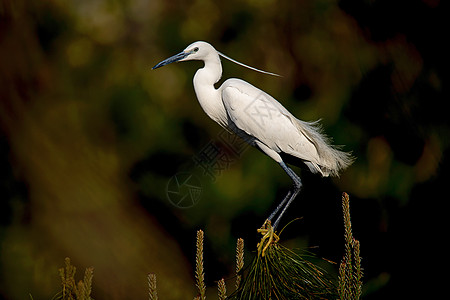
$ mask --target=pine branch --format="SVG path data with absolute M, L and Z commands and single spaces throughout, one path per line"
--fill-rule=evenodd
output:
M 59 273 L 61 278 L 62 286 L 62 299 L 66 300 L 72 300 L 74 299 L 73 294 L 75 287 L 75 281 L 74 277 L 76 272 L 76 267 L 72 266 L 71 263 L 70 258 L 66 257 L 65 260 L 65 268 L 61 268 L 59 269 Z
M 236 291 L 239 287 L 242 279 L 242 277 L 240 273 L 244 265 L 244 240 L 241 238 L 240 237 L 237 241 L 236 254 L 236 281 L 235 285 Z
M 75 278 L 76 268 L 71 264 L 71 260 L 67 257 L 65 260 L 65 268 L 59 268 L 59 274 L 61 279 L 62 285 L 62 292 L 58 293 L 54 298 L 58 299 L 69 300 L 89 300 L 93 299 L 90 296 L 92 291 L 93 269 L 92 267 L 86 268 L 83 280 L 81 280 L 75 285 Z
M 305 259 L 305 256 L 294 252 L 283 246 L 275 242 L 269 244 L 264 256 L 258 255 L 252 262 L 248 274 L 244 279 L 239 289 L 229 296 L 229 299 L 243 299 L 247 300 L 272 299 L 286 300 L 299 299 L 336 299 L 336 288 L 328 275 L 321 269 L 314 264 Z
M 196 260 L 196 270 L 195 275 L 196 281 L 196 285 L 199 291 L 200 300 L 205 300 L 206 298 L 206 287 L 204 281 L 203 255 L 203 246 L 204 234 L 202 230 L 198 230 L 197 233 L 197 240 L 196 247 L 197 245 Z
M 91 299 L 90 295 L 92 290 L 92 288 L 93 268 L 91 266 L 90 268 L 86 268 L 84 277 L 82 281 L 79 281 L 78 285 L 75 287 L 74 291 L 77 300 L 89 300 Z
M 355 299 L 359 299 L 361 297 L 362 291 L 362 275 L 363 277 L 361 265 L 360 248 L 360 242 L 357 240 L 353 238 L 354 256 L 355 275 L 354 278 L 353 286 L 355 293 Z
M 156 274 L 151 273 L 149 274 L 148 275 L 148 284 L 149 296 L 149 300 L 158 300 L 157 291 Z
M 226 285 L 224 279 L 222 278 L 218 283 L 218 296 L 219 300 L 225 300 L 227 298 L 226 293 Z
M 361 297 L 362 287 L 362 273 L 360 251 L 360 243 L 353 237 L 350 216 L 350 212 L 349 197 L 347 193 L 343 193 L 342 200 L 345 234 L 345 253 L 340 265 L 339 272 L 339 294 L 341 300 L 356 300 Z

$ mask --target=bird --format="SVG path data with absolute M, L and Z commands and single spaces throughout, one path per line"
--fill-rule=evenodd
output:
M 209 43 L 202 41 L 197 41 L 186 47 L 183 51 L 160 62 L 154 66 L 153 70 L 172 63 L 194 60 L 204 61 L 204 66 L 197 70 L 193 78 L 194 90 L 201 107 L 208 116 L 222 127 L 236 134 L 249 144 L 255 147 L 271 158 L 280 165 L 293 182 L 293 186 L 275 209 L 266 220 L 271 226 L 271 235 L 275 231 L 280 222 L 282 216 L 301 190 L 302 182 L 300 178 L 285 162 L 286 158 L 294 158 L 296 162 L 304 163 L 312 173 L 319 173 L 322 177 L 337 176 L 352 163 L 354 159 L 350 152 L 341 151 L 340 147 L 332 145 L 330 138 L 324 134 L 319 120 L 310 122 L 304 121 L 297 118 L 272 96 L 244 80 L 232 78 L 226 80 L 216 89 L 215 84 L 222 78 L 222 65 L 220 56 L 240 65 L 262 73 L 276 76 L 280 75 L 255 68 L 239 62 L 218 51 Z M 267 233 L 266 229 L 262 230 L 263 235 Z

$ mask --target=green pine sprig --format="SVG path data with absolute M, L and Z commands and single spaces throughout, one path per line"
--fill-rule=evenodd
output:
M 345 253 L 341 262 L 339 270 L 339 284 L 338 288 L 339 294 L 341 300 L 355 300 L 360 299 L 362 292 L 362 280 L 363 274 L 361 266 L 360 247 L 359 241 L 354 238 L 352 232 L 352 226 L 350 216 L 349 194 L 343 193 L 342 200 L 343 213 L 344 217 L 345 239 Z
M 231 299 L 284 299 L 288 300 L 297 299 L 337 299 L 336 288 L 332 281 L 326 273 L 314 264 L 307 260 L 306 256 L 295 252 L 277 243 L 271 243 L 268 247 L 264 256 L 258 255 L 253 261 L 249 271 L 240 288 L 228 298 Z

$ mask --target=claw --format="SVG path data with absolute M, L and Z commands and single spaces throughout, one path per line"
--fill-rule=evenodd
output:
M 265 253 L 270 245 L 279 241 L 279 237 L 278 236 L 274 231 L 272 226 L 270 220 L 266 220 L 260 229 L 257 229 L 257 232 L 261 233 L 263 236 L 261 239 L 260 243 L 257 244 L 258 250 L 258 254 L 260 254 L 264 257 Z

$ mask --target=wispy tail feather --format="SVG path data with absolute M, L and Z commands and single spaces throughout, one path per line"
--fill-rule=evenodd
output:
M 308 139 L 316 148 L 319 158 L 317 162 L 305 162 L 310 170 L 315 173 L 319 172 L 323 176 L 339 176 L 339 173 L 353 163 L 355 158 L 348 152 L 341 151 L 339 146 L 335 146 L 331 144 L 331 139 L 324 134 L 321 126 L 319 123 L 320 120 L 312 122 L 307 122 L 297 119 L 297 127 Z

